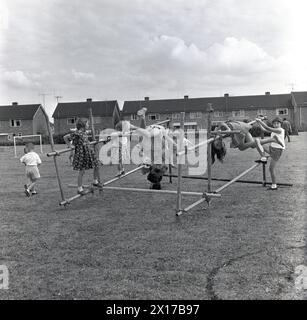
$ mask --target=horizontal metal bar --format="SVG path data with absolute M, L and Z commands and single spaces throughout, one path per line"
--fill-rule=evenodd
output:
M 118 177 L 113 178 L 110 180 L 109 180 L 102 184 L 103 187 L 108 185 L 118 180 L 122 179 L 127 176 L 140 170 L 144 167 L 146 166 L 144 165 L 141 166 L 136 168 Z M 73 188 L 79 187 L 75 184 L 69 184 L 68 187 Z M 91 185 L 83 185 L 83 187 L 87 188 L 92 187 Z
M 103 187 L 108 185 L 127 176 L 140 170 L 145 167 L 145 165 L 141 165 L 141 166 L 134 169 L 118 177 L 116 177 L 104 183 L 103 182 Z
M 184 213 L 188 212 L 189 211 L 195 207 L 199 205 L 205 201 L 207 201 L 208 198 L 217 197 L 221 197 L 221 194 L 215 193 L 205 193 L 205 197 L 195 202 L 189 206 L 182 210 L 177 212 L 176 215 L 179 216 Z
M 52 152 L 48 153 L 47 154 L 48 157 L 60 155 L 64 153 L 66 153 L 75 149 L 76 148 L 72 146 L 71 148 L 67 148 Z
M 172 120 L 169 119 L 168 119 L 155 123 L 153 124 L 155 125 L 161 125 L 165 123 L 168 123 Z
M 233 130 L 231 131 L 211 131 L 212 136 L 213 135 L 228 134 L 235 134 L 243 132 L 239 130 Z
M 199 200 L 187 207 L 183 210 L 176 213 L 177 216 L 181 216 L 180 215 L 187 212 L 195 207 L 199 205 L 205 201 L 206 201 L 206 198 L 203 198 Z
M 215 138 L 211 138 L 209 139 L 204 141 L 194 146 L 192 146 L 183 151 L 177 153 L 177 156 L 181 156 L 185 154 L 187 149 L 187 153 L 188 152 L 192 151 L 198 148 L 203 145 L 208 144 L 215 140 Z
M 262 186 L 263 182 L 262 181 L 248 180 L 236 180 L 235 182 L 239 183 L 254 184 L 261 184 Z M 184 175 L 181 177 L 187 179 L 204 180 L 208 180 L 208 178 L 207 177 L 199 176 L 192 176 Z M 226 182 L 230 181 L 233 179 L 219 178 L 211 178 L 211 180 L 215 181 L 219 181 Z M 293 185 L 294 184 L 286 183 L 278 183 L 278 186 L 285 186 L 292 187 Z M 165 177 L 178 178 L 178 175 L 171 174 L 164 174 Z M 271 182 L 266 182 L 266 184 L 271 184 Z
M 19 139 L 31 137 L 41 137 L 41 135 L 24 135 L 22 136 L 14 136 L 14 139 Z
M 257 163 L 255 164 L 251 167 L 243 172 L 239 175 L 224 185 L 216 190 L 214 191 L 217 193 L 221 192 L 223 190 L 233 183 L 235 182 L 248 173 L 260 165 L 262 163 Z
M 110 190 L 129 191 L 135 192 L 152 193 L 156 193 L 173 194 L 177 194 L 177 191 L 173 190 L 161 190 L 147 189 L 135 188 L 117 187 L 105 187 L 102 189 L 106 190 Z M 203 196 L 203 193 L 199 192 L 192 192 L 182 191 L 181 193 L 182 195 L 197 196 Z
M 93 193 L 93 189 L 90 189 L 86 191 L 83 195 L 79 194 L 75 195 L 74 196 L 70 198 L 60 202 L 60 205 L 66 205 L 79 198 L 91 193 L 92 195 Z

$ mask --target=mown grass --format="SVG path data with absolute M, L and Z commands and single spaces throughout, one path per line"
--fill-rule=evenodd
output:
M 198 207 L 186 215 L 175 217 L 175 196 L 130 193 L 107 190 L 101 195 L 97 192 L 73 202 L 66 210 L 58 205 L 60 197 L 52 159 L 42 156 L 41 179 L 38 189 L 39 195 L 27 199 L 23 193 L 24 178 L 22 165 L 15 159 L 11 148 L 1 148 L 0 155 L 1 186 L 0 193 L 0 264 L 6 265 L 10 272 L 10 290 L 0 290 L 0 299 L 287 299 L 297 299 L 301 296 L 295 291 L 293 273 L 295 266 L 304 263 L 305 250 L 306 176 L 307 134 L 293 137 L 281 161 L 278 171 L 280 181 L 295 183 L 293 188 L 281 188 L 273 193 L 258 185 L 236 184 L 226 189 L 221 199 L 214 199 L 210 210 L 202 210 L 207 206 Z M 255 150 L 242 152 L 230 150 L 224 164 L 215 164 L 212 176 L 231 178 L 250 166 L 257 157 Z M 75 190 L 66 188 L 69 183 L 76 183 L 76 173 L 68 166 L 68 158 L 64 155 L 59 158 L 60 169 L 67 196 L 75 194 Z M 115 184 L 128 187 L 149 188 L 144 176 L 137 173 Z M 184 180 L 184 189 L 190 191 L 206 190 L 206 182 Z M 101 170 L 104 180 L 113 177 L 117 171 L 115 166 L 104 166 Z M 257 168 L 247 178 L 261 180 L 261 168 Z M 163 188 L 176 190 L 176 180 L 171 186 L 165 178 Z M 195 199 L 184 197 L 184 205 L 190 204 Z M 89 173 L 84 182 L 92 180 Z M 217 187 L 223 183 L 214 183 Z

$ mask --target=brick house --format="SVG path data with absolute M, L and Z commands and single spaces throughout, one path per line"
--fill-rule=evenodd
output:
M 44 136 L 48 134 L 46 120 L 43 113 L 41 104 L 20 105 L 16 102 L 13 102 L 12 105 L 0 106 L 0 142 L 12 141 L 14 136 L 19 136 L 40 134 Z
M 271 119 L 277 116 L 284 118 L 290 121 L 294 129 L 304 130 L 307 125 L 307 102 L 304 106 L 303 100 L 307 101 L 307 92 L 300 93 L 280 94 L 271 94 L 267 92 L 263 95 L 241 96 L 230 96 L 228 93 L 221 97 L 199 98 L 190 98 L 186 96 L 182 99 L 151 100 L 147 97 L 141 101 L 127 101 L 124 103 L 123 112 L 125 119 L 129 120 L 134 124 L 138 125 L 138 119 L 136 115 L 137 110 L 144 106 L 148 109 L 146 123 L 151 124 L 168 118 L 172 119 L 173 126 L 178 126 L 180 121 L 180 112 L 185 112 L 185 129 L 206 129 L 207 123 L 207 116 L 206 111 L 208 103 L 212 103 L 214 111 L 212 115 L 213 123 L 230 119 L 242 120 L 253 119 L 260 115 L 264 115 Z M 297 101 L 297 106 L 293 101 Z
M 291 95 L 291 101 L 295 111 L 295 122 L 300 131 L 307 131 L 307 92 L 292 92 Z
M 78 102 L 58 103 L 58 104 L 53 114 L 54 122 L 54 135 L 63 135 L 69 132 L 71 128 L 75 128 L 76 122 L 78 118 L 83 119 L 89 119 L 90 107 L 92 110 L 93 118 L 94 122 L 95 134 L 97 135 L 102 129 L 109 128 L 113 128 L 113 114 L 115 107 L 120 113 L 118 104 L 116 100 L 112 101 L 92 101 L 92 99 L 88 99 L 84 102 Z

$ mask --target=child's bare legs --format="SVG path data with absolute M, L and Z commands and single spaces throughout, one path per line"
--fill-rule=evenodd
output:
M 82 186 L 83 176 L 85 172 L 85 170 L 83 169 L 79 171 L 78 178 L 78 189 L 79 191 L 83 190 Z
M 33 178 L 35 177 L 31 178 L 31 180 L 29 177 L 28 182 L 26 186 L 27 186 L 27 190 L 32 193 L 36 194 L 35 188 L 34 188 L 36 184 L 39 179 L 40 178 Z
M 270 173 L 272 182 L 272 187 L 277 187 L 276 183 L 277 183 L 276 177 L 275 174 L 275 168 L 277 164 L 277 161 L 276 161 L 272 159 L 271 159 L 270 163 L 269 168 Z
M 255 148 L 256 146 L 255 140 L 249 132 L 248 132 L 245 134 L 245 138 L 243 142 L 239 144 L 238 149 L 241 151 L 243 151 L 249 148 Z
M 268 144 L 274 142 L 279 144 L 282 145 L 276 137 L 263 139 L 255 138 L 253 138 L 251 134 L 248 132 L 245 137 L 245 141 L 238 146 L 239 151 L 243 151 L 249 148 L 257 148 L 257 150 L 261 156 L 262 158 L 264 155 L 264 150 L 262 146 L 263 145 Z
M 275 173 L 275 169 L 277 164 L 277 161 L 272 158 L 271 159 L 269 167 L 269 170 L 272 182 L 271 188 L 276 189 L 277 189 L 277 181 Z M 270 154 L 270 150 L 269 146 L 264 146 L 264 149 L 266 153 Z
M 100 182 L 100 175 L 99 166 L 95 166 L 93 170 L 93 176 L 95 185 L 96 184 Z
M 123 158 L 122 154 L 123 150 L 122 144 L 120 144 L 119 147 L 119 156 L 118 161 L 119 159 L 118 168 L 119 175 L 121 175 L 125 172 L 123 164 Z

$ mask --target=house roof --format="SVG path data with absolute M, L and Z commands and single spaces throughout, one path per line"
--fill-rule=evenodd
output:
M 268 95 L 240 96 L 216 97 L 200 98 L 178 99 L 156 100 L 125 101 L 123 108 L 123 115 L 134 114 L 142 107 L 146 107 L 148 109 L 148 113 L 169 113 L 187 111 L 185 112 L 202 111 L 206 111 L 208 103 L 212 103 L 214 111 L 230 111 L 244 109 L 270 109 L 280 107 L 291 107 L 291 94 L 279 94 L 273 95 Z
M 307 106 L 307 92 L 292 92 L 293 95 L 297 104 L 298 105 L 303 106 L 301 105 Z
M 52 116 L 53 118 L 57 118 L 78 117 L 89 117 L 89 109 L 91 106 L 93 116 L 112 117 L 113 111 L 116 106 L 118 109 L 118 104 L 116 100 L 112 101 L 106 101 L 78 102 L 58 103 L 58 104 Z
M 27 105 L 14 105 L 0 106 L 0 120 L 8 120 L 12 119 L 17 120 L 32 120 L 34 116 L 41 104 L 31 104 Z

